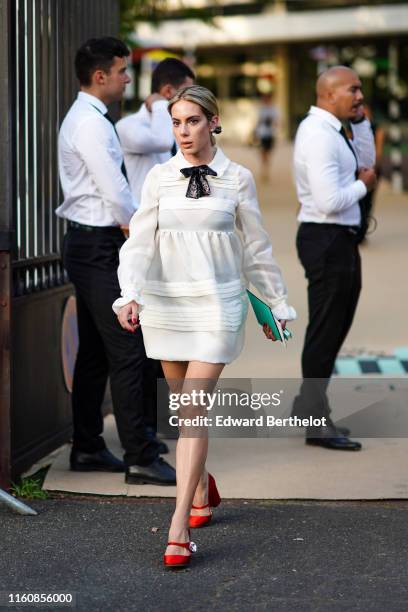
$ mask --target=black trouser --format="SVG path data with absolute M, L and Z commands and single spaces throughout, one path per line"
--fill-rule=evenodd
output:
M 294 412 L 300 416 L 312 416 L 316 417 L 329 416 L 330 410 L 327 399 L 326 391 L 335 363 L 336 358 L 351 326 L 361 290 L 361 262 L 355 235 L 350 228 L 334 224 L 302 223 L 299 228 L 296 243 L 299 258 L 305 270 L 305 275 L 308 281 L 308 302 L 309 318 L 302 355 L 302 370 L 303 382 L 301 392 L 295 401 Z
M 157 433 L 157 416 L 158 398 L 157 389 L 158 379 L 164 378 L 164 373 L 160 361 L 148 358 L 144 372 L 144 410 L 145 424 Z M 165 398 L 161 398 L 160 406 L 163 411 L 167 411 L 168 403 Z
M 142 334 L 140 328 L 133 334 L 122 329 L 112 309 L 112 303 L 120 294 L 117 276 L 119 250 L 125 240 L 119 228 L 104 228 L 92 231 L 74 228 L 68 230 L 64 240 L 63 261 L 69 277 L 76 289 L 79 347 L 74 373 L 72 400 L 74 433 L 72 448 L 86 452 L 94 452 L 105 447 L 103 436 L 103 419 L 101 411 L 107 380 L 109 375 L 113 405 L 120 441 L 125 451 L 124 460 L 127 465 L 147 465 L 157 457 L 158 444 L 147 439 L 144 421 L 146 404 L 150 402 L 152 394 L 151 385 L 156 386 L 156 379 L 145 375 L 151 369 L 145 353 Z

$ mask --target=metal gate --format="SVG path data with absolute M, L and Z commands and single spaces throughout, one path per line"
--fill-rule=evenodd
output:
M 10 480 L 39 458 L 68 439 L 71 433 L 70 395 L 65 383 L 61 356 L 63 349 L 62 319 L 65 304 L 73 291 L 62 268 L 60 254 L 65 224 L 53 212 L 62 200 L 58 178 L 57 161 L 57 136 L 60 123 L 76 94 L 77 86 L 73 65 L 75 51 L 87 38 L 104 35 L 117 35 L 119 27 L 119 9 L 117 0 L 0 0 L 0 336 L 0 486 L 8 487 Z

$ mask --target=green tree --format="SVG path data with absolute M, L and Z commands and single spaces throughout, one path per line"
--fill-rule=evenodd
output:
M 158 24 L 162 20 L 169 16 L 168 5 L 168 0 L 120 0 L 121 31 L 121 35 L 128 43 L 132 43 L 132 34 L 134 33 L 135 25 L 140 21 L 147 21 Z M 210 22 L 217 13 L 217 8 L 207 8 L 199 9 L 186 7 L 182 1 L 180 0 L 178 10 L 172 12 L 173 16 L 176 12 L 177 17 L 184 18 L 197 18 L 205 21 Z

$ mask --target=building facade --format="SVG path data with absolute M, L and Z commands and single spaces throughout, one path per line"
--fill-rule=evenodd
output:
M 393 167 L 404 166 L 408 184 L 408 127 L 404 117 L 408 117 L 408 4 L 404 2 L 393 2 L 342 0 L 277 0 L 273 2 L 230 2 L 222 0 L 215 6 L 211 1 L 193 0 L 188 4 L 213 14 L 212 22 L 183 18 L 174 1 L 167 17 L 157 29 L 146 22 L 139 25 L 135 34 L 139 44 L 152 47 L 156 45 L 194 59 L 199 81 L 213 90 L 221 100 L 226 135 L 242 143 L 250 141 L 257 114 L 258 99 L 261 93 L 271 91 L 279 108 L 281 138 L 292 138 L 299 122 L 314 99 L 314 85 L 318 74 L 326 67 L 343 64 L 353 67 L 361 77 L 366 98 L 374 111 L 376 121 L 391 127 L 386 147 L 386 165 L 390 174 Z

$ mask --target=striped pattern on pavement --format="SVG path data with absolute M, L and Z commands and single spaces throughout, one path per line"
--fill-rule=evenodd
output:
M 342 355 L 338 357 L 333 374 L 339 376 L 379 375 L 392 376 L 403 376 L 408 374 L 408 347 L 398 347 L 392 355 L 367 355 L 363 354 L 359 355 Z

